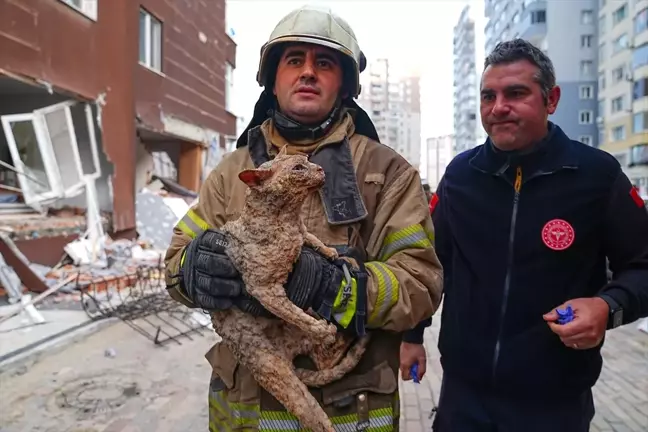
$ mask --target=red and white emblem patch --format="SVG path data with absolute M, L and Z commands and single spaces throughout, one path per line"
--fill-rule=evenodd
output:
M 567 249 L 573 244 L 575 237 L 575 232 L 572 226 L 567 221 L 560 219 L 554 219 L 545 224 L 542 230 L 542 240 L 546 246 L 553 250 L 559 251 Z

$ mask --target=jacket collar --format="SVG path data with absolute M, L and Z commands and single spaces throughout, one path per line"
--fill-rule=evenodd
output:
M 563 168 L 578 169 L 578 159 L 572 142 L 560 127 L 548 121 L 548 132 L 545 138 L 533 146 L 530 150 L 505 152 L 497 149 L 489 137 L 470 160 L 469 164 L 474 168 L 485 173 L 496 175 L 504 173 L 510 166 L 519 165 L 541 173 L 551 173 Z

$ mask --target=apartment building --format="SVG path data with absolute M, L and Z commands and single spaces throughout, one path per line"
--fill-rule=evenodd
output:
M 452 159 L 455 146 L 455 136 L 451 134 L 442 136 L 427 138 L 423 156 L 422 167 L 423 170 L 422 175 L 427 181 L 432 191 L 436 189 L 445 172 L 446 168 Z
M 498 42 L 518 38 L 528 40 L 541 49 L 552 59 L 556 72 L 557 84 L 563 89 L 557 112 L 549 119 L 561 126 L 567 135 L 588 145 L 597 146 L 599 141 L 596 119 L 598 115 L 597 89 L 598 35 L 597 26 L 598 0 L 580 0 L 560 1 L 538 0 L 485 0 L 485 14 L 488 19 L 485 30 L 486 38 L 486 53 L 491 52 Z
M 135 232 L 135 194 L 152 172 L 141 174 L 140 169 L 154 171 L 156 166 L 151 159 L 164 152 L 173 165 L 178 178 L 170 179 L 195 192 L 200 185 L 203 172 L 226 143 L 224 138 L 236 134 L 236 116 L 230 112 L 232 71 L 235 66 L 236 45 L 225 32 L 225 0 L 205 2 L 188 2 L 181 0 L 39 0 L 28 1 L 0 0 L 0 114 L 3 126 L 0 131 L 0 202 L 15 200 L 46 210 L 51 206 L 83 206 L 82 187 L 89 178 L 95 183 L 100 209 L 111 215 L 110 226 L 112 231 L 131 238 Z M 71 241 L 64 232 L 59 244 Z
M 485 135 L 481 122 L 479 110 L 479 90 L 481 73 L 483 69 L 483 25 L 479 24 L 484 22 L 476 16 L 480 13 L 468 4 L 462 11 L 454 29 L 453 40 L 453 83 L 454 91 L 453 95 L 455 147 L 453 151 L 457 154 L 483 143 Z
M 358 98 L 358 104 L 365 109 L 375 125 L 381 143 L 390 146 L 416 167 L 419 166 L 421 155 L 421 120 L 420 97 L 420 78 L 416 76 L 396 76 L 390 73 L 389 59 L 377 59 L 369 64 L 367 70 L 361 75 L 362 91 Z
M 27 2 L 0 0 L 0 111 L 7 125 L 0 134 L 0 159 L 11 165 L 20 165 L 50 183 L 38 190 L 24 176 L 18 175 L 14 185 L 28 201 L 37 202 L 40 196 L 66 198 L 65 190 L 87 173 L 50 156 L 79 155 L 93 160 L 101 174 L 98 183 L 103 209 L 113 212 L 113 227 L 118 231 L 131 229 L 135 226 L 136 148 L 142 142 L 149 152 L 167 152 L 177 168 L 178 182 L 186 188 L 198 190 L 205 153 L 211 142 L 236 133 L 236 116 L 229 112 L 232 71 L 235 65 L 236 46 L 225 31 L 225 0 L 217 0 L 207 3 L 190 3 L 180 0 L 38 0 Z M 45 108 L 51 113 L 49 121 L 65 118 L 72 109 L 73 120 L 64 138 L 44 137 L 48 133 L 32 120 Z M 90 127 L 75 116 L 75 106 L 89 105 L 96 124 L 95 148 L 78 148 L 81 129 Z M 5 136 L 18 128 L 24 135 Z M 27 137 L 39 137 L 36 147 Z M 28 159 L 14 160 L 25 153 Z
M 598 75 L 599 99 L 599 115 L 597 119 L 601 148 L 609 152 L 618 159 L 627 175 L 644 196 L 648 194 L 648 1 L 610 1 L 600 0 L 598 17 L 599 45 L 599 66 Z

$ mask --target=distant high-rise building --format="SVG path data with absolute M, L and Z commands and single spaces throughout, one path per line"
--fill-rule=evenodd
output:
M 454 127 L 455 143 L 454 154 L 460 153 L 482 143 L 485 137 L 479 114 L 479 82 L 483 61 L 483 51 L 477 48 L 477 43 L 482 38 L 476 36 L 483 34 L 481 27 L 482 20 L 475 20 L 475 12 L 470 6 L 466 6 L 462 11 L 457 24 L 454 29 L 453 46 L 454 59 L 453 66 L 454 106 Z
M 375 125 L 381 143 L 390 146 L 417 168 L 420 163 L 421 127 L 420 92 L 420 80 L 418 76 L 402 77 L 395 77 L 390 75 L 389 68 L 389 61 L 385 59 L 379 59 L 369 64 L 368 71 L 362 75 L 362 91 L 358 99 L 359 105 L 365 109 Z
M 561 127 L 569 137 L 592 146 L 598 146 L 597 115 L 597 80 L 598 46 L 597 23 L 599 0 L 542 1 L 538 0 L 485 0 L 485 15 L 489 19 L 485 29 L 486 37 L 486 54 L 490 53 L 498 42 L 520 38 L 527 40 L 545 52 L 551 59 L 555 67 L 557 83 L 561 88 L 561 98 L 556 113 L 549 118 Z M 619 6 L 622 2 L 608 2 Z
M 426 178 L 431 190 L 435 190 L 445 172 L 446 167 L 450 162 L 453 156 L 453 149 L 455 145 L 455 135 L 446 135 L 442 136 L 427 138 L 424 150 L 422 168 L 426 171 L 421 175 Z
M 625 173 L 644 196 L 648 195 L 648 66 L 648 4 L 636 2 L 602 2 L 598 15 L 598 48 L 599 52 L 598 77 L 598 141 L 600 148 L 607 151 L 617 158 Z

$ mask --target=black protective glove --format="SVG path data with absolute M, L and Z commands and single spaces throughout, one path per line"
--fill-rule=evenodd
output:
M 308 247 L 303 247 L 300 257 L 295 265 L 286 285 L 287 296 L 291 301 L 304 310 L 311 308 L 323 318 L 338 325 L 341 329 L 362 337 L 365 333 L 367 301 L 367 293 L 366 289 L 368 277 L 361 260 L 355 257 L 352 250 L 344 256 L 355 258 L 359 265 L 359 269 L 354 269 L 345 261 L 341 259 L 332 262 Z M 345 308 L 345 304 L 352 304 L 348 300 L 353 296 L 355 300 L 352 320 L 345 326 L 341 326 L 335 319 L 335 312 Z M 346 300 L 336 304 L 339 295 Z M 355 292 L 351 291 L 352 281 L 355 280 Z M 343 281 L 346 281 L 345 287 L 341 286 Z
M 252 298 L 246 293 L 244 284 L 239 273 L 225 252 L 228 242 L 224 233 L 218 230 L 208 229 L 192 240 L 186 248 L 181 263 L 181 270 L 180 287 L 186 295 L 196 306 L 206 310 L 225 310 L 235 306 L 243 311 L 259 315 L 263 310 L 257 300 Z

